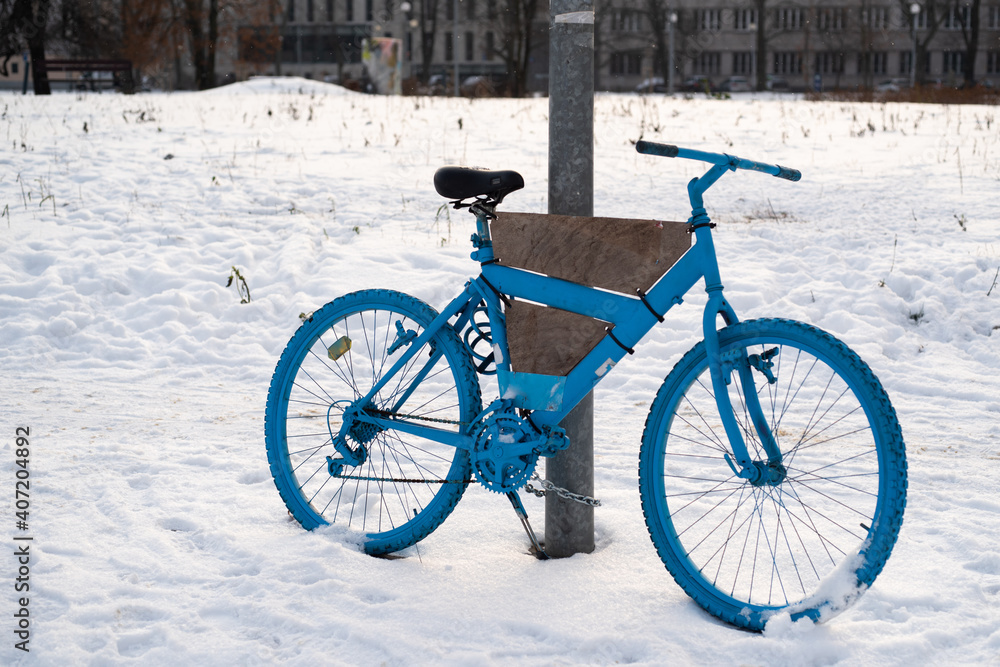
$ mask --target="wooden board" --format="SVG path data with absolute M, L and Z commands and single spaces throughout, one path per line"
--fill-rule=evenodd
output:
M 582 284 L 634 295 L 637 289 L 647 290 L 690 248 L 691 240 L 687 223 L 523 213 L 498 213 L 498 218 L 490 223 L 495 255 L 504 265 L 522 268 Z
M 586 354 L 604 337 L 606 324 L 597 320 L 578 314 L 516 300 L 506 309 L 508 343 L 511 357 L 511 368 L 515 372 L 562 376 L 567 375 Z
M 522 268 L 582 284 L 634 295 L 637 289 L 648 290 L 690 247 L 691 242 L 686 223 L 521 213 L 502 213 L 490 224 L 495 254 L 504 265 Z M 585 316 L 515 300 L 506 311 L 508 340 L 512 370 L 517 372 L 564 376 L 606 336 L 605 323 Z

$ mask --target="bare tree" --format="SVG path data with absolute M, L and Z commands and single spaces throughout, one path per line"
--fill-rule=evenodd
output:
M 966 51 L 963 63 L 963 76 L 965 86 L 971 86 L 975 84 L 975 64 L 979 45 L 981 0 L 972 0 L 966 9 L 970 13 L 968 25 L 963 20 L 962 27 L 962 34 L 966 47 Z
M 923 84 L 928 60 L 928 46 L 937 33 L 947 15 L 949 0 L 924 0 L 920 2 L 921 11 L 917 14 L 912 14 L 909 9 L 914 0 L 899 0 L 899 4 L 904 15 L 908 17 L 912 28 L 914 22 L 918 22 L 916 32 L 916 58 L 913 64 L 915 71 L 915 79 L 918 84 Z
M 653 69 L 655 74 L 667 81 L 670 59 L 668 33 L 670 26 L 670 15 L 674 9 L 661 0 L 645 0 L 645 13 L 650 25 L 653 36 L 654 58 Z
M 756 57 L 755 68 L 756 90 L 761 91 L 766 89 L 767 77 L 767 49 L 769 38 L 767 30 L 767 0 L 753 0 L 753 6 L 756 17 L 755 51 Z
M 70 56 L 82 58 L 98 58 L 105 57 L 109 48 L 120 41 L 120 27 L 117 23 L 114 13 L 107 2 L 73 2 L 64 0 L 55 5 L 48 35 L 49 46 Z
M 423 84 L 427 84 L 431 75 L 439 15 L 439 0 L 421 0 L 419 20 L 419 29 L 421 40 L 421 56 L 422 68 L 420 78 Z
M 219 11 L 218 0 L 207 0 L 183 0 L 183 17 L 195 70 L 195 85 L 198 90 L 210 89 L 216 85 L 215 68 L 215 53 L 218 36 L 218 15 Z
M 527 89 L 527 70 L 532 53 L 534 20 L 539 7 L 539 0 L 503 0 L 500 4 L 496 23 L 500 37 L 497 52 L 505 62 L 508 79 L 508 91 L 510 95 L 517 97 L 523 96 Z
M 51 0 L 0 0 L 0 73 L 8 75 L 7 65 L 11 58 L 20 57 L 26 50 L 30 60 L 35 95 L 48 95 L 52 93 L 46 69 L 42 63 L 45 59 L 45 49 L 51 5 Z

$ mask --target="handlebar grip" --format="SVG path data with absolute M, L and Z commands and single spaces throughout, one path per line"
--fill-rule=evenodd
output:
M 779 171 L 775 176 L 781 178 L 792 181 L 799 181 L 801 178 L 801 172 L 795 169 L 784 167 L 780 165 L 775 165 Z
M 673 158 L 678 156 L 679 148 L 674 145 L 662 144 L 641 140 L 635 143 L 637 152 L 646 154 Z

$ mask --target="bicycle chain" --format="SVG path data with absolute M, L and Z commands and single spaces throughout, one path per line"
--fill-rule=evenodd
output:
M 603 505 L 600 500 L 583 494 L 576 494 L 564 488 L 556 486 L 548 480 L 541 479 L 536 471 L 524 487 L 526 491 L 538 497 L 543 497 L 548 493 L 555 493 L 561 498 L 594 507 L 599 507 Z M 342 479 L 354 479 L 362 481 L 369 481 L 399 483 L 448 484 L 469 484 L 476 480 L 450 480 L 391 478 L 381 478 L 365 476 L 335 475 L 335 477 Z M 386 410 L 370 409 L 371 414 L 389 418 L 397 417 L 463 426 L 467 426 L 467 422 L 395 413 Z M 535 489 L 530 482 L 537 479 L 544 490 Z
M 396 483 L 425 484 L 468 484 L 476 480 L 468 479 L 470 480 L 424 479 L 389 478 L 349 475 L 339 475 L 333 475 L 334 478 L 349 480 L 370 481 Z
M 387 478 L 356 475 L 339 475 L 331 475 L 338 479 L 395 483 L 426 484 L 468 484 L 475 481 L 471 479 L 464 480 L 430 479 Z M 403 418 L 464 426 L 468 424 L 459 421 L 395 413 L 385 410 L 371 408 L 366 411 L 373 415 L 389 418 Z
M 463 426 L 468 426 L 468 423 L 459 421 L 413 415 L 394 413 L 389 411 L 376 409 L 368 409 L 367 412 L 373 415 L 390 418 L 400 418 L 420 420 L 425 421 Z

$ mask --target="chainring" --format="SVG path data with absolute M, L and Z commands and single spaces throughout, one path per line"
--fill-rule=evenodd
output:
M 486 488 L 491 491 L 504 494 L 518 490 L 526 484 L 534 471 L 539 454 L 532 448 L 536 441 L 533 429 L 523 420 L 510 413 L 493 414 L 483 422 L 477 430 L 475 447 L 472 453 L 472 463 L 478 481 Z

